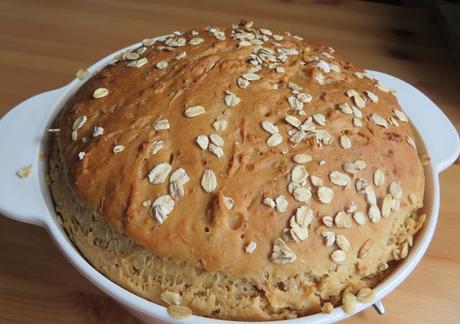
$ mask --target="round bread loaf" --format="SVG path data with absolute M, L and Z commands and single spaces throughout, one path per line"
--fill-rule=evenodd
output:
M 68 102 L 54 124 L 61 132 L 52 135 L 50 158 L 50 184 L 58 213 L 69 236 L 87 259 L 102 273 L 127 289 L 160 304 L 187 306 L 197 315 L 236 320 L 275 320 L 331 311 L 333 306 L 342 305 L 350 313 L 356 301 L 372 302 L 372 289 L 390 271 L 394 262 L 406 257 L 415 235 L 424 222 L 424 216 L 416 213 L 423 203 L 424 175 L 414 141 L 414 133 L 394 94 L 383 85 L 328 48 L 285 32 L 278 33 L 243 22 L 226 29 L 209 27 L 143 41 L 139 47 L 116 57 L 110 64 L 91 77 Z

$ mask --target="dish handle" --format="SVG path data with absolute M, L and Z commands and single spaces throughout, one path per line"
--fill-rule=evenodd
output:
M 43 198 L 40 183 L 40 173 L 43 169 L 41 163 L 45 163 L 40 157 L 41 143 L 49 117 L 49 112 L 53 107 L 65 87 L 42 93 L 28 99 L 16 106 L 0 119 L 0 145 L 1 151 L 0 166 L 0 214 L 12 219 L 41 226 L 45 224 L 45 217 L 50 214 Z M 30 175 L 21 177 L 17 174 L 19 170 L 25 171 L 29 165 L 32 171 Z
M 460 144 L 459 135 L 456 129 L 447 117 L 435 103 L 420 91 L 411 85 L 397 78 L 384 73 L 373 71 L 368 71 L 372 76 L 381 81 L 391 89 L 398 89 L 397 96 L 400 105 L 407 114 L 422 138 L 431 159 L 431 162 L 436 172 L 440 173 L 456 161 L 460 153 Z

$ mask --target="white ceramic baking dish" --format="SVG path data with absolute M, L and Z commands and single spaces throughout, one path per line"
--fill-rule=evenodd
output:
M 84 81 L 76 79 L 64 87 L 39 94 L 17 105 L 0 120 L 0 214 L 19 221 L 34 224 L 46 228 L 61 251 L 77 270 L 96 286 L 125 306 L 137 317 L 149 323 L 176 322 L 167 313 L 165 308 L 140 297 L 119 286 L 101 274 L 87 262 L 68 238 L 58 222 L 46 180 L 47 161 L 39 158 L 41 152 L 46 152 L 47 138 L 47 129 L 65 102 L 77 91 Z M 439 173 L 454 162 L 460 151 L 459 137 L 457 131 L 443 113 L 431 100 L 418 90 L 402 80 L 380 72 L 367 71 L 392 89 L 396 90 L 399 102 L 420 134 L 419 142 L 419 149 L 426 150 L 431 158 L 431 163 L 425 168 L 426 178 L 425 212 L 428 216 L 426 224 L 419 234 L 407 258 L 402 261 L 389 276 L 375 288 L 376 301 L 379 301 L 393 290 L 411 273 L 426 251 L 434 233 L 438 217 L 440 196 L 439 183 Z M 349 316 L 339 307 L 330 314 L 318 314 L 302 318 L 280 321 L 278 323 L 304 323 L 308 319 L 309 323 L 329 323 L 341 320 Z M 198 324 L 237 323 L 232 321 L 225 321 L 195 316 L 180 322 Z M 135 44 L 110 55 L 90 67 L 89 71 L 93 74 L 102 68 L 118 53 L 140 45 Z M 32 165 L 32 175 L 24 180 L 14 174 L 25 165 Z M 370 306 L 370 304 L 359 304 L 354 313 L 359 312 Z

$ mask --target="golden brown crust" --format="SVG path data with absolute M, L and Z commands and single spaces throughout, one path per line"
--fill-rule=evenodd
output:
M 318 294 L 325 299 L 338 294 L 350 283 L 351 276 L 358 281 L 375 274 L 389 261 L 398 258 L 410 232 L 399 243 L 394 235 L 404 236 L 399 229 L 423 203 L 424 175 L 415 149 L 412 145 L 413 132 L 394 95 L 329 49 L 281 32 L 283 39 L 264 30 L 240 27 L 225 30 L 225 41 L 220 33 L 203 29 L 169 37 L 146 47 L 140 57 L 126 55 L 118 62 L 105 68 L 87 81 L 66 106 L 57 122 L 61 130 L 56 139 L 62 164 L 76 196 L 83 204 L 108 220 L 111 225 L 160 257 L 177 259 L 210 272 L 219 272 L 235 278 L 256 276 L 266 272 L 277 278 L 290 278 L 298 274 L 308 274 L 309 280 L 334 275 L 334 287 Z M 184 189 L 183 198 L 174 200 L 170 196 L 155 217 L 156 198 L 170 194 L 170 174 L 182 167 L 190 180 L 177 185 Z M 273 307 L 290 307 L 294 294 L 286 301 L 267 290 L 265 294 Z M 299 227 L 291 218 L 301 206 L 307 206 L 304 224 Z M 283 200 L 274 208 L 266 205 L 283 195 L 288 203 L 285 211 L 278 212 Z M 214 144 L 203 151 L 196 141 L 201 134 Z M 309 154 L 312 160 L 298 165 L 294 158 L 295 154 Z M 144 57 L 149 61 L 140 67 L 128 67 L 136 63 L 125 59 Z M 364 218 L 365 224 L 360 226 L 352 217 L 355 208 L 364 214 L 358 221 Z M 151 184 L 166 174 L 162 168 L 154 169 L 160 163 L 171 172 L 162 183 Z M 266 49 L 250 44 L 251 33 L 255 33 Z M 170 129 L 154 130 L 154 124 L 167 119 Z M 193 117 L 186 116 L 201 109 L 194 106 L 203 106 L 206 113 Z M 93 137 L 94 127 L 103 127 L 103 134 Z M 335 217 L 335 224 L 328 228 L 326 216 Z M 377 170 L 383 172 L 385 179 L 373 179 Z M 152 148 L 163 142 L 163 147 L 152 156 Z M 331 189 L 333 193 L 332 203 L 324 203 Z M 215 124 L 216 120 L 227 123 L 225 130 Z M 229 209 L 227 196 L 233 200 L 233 207 Z M 284 120 L 289 115 L 294 116 L 289 123 Z M 332 243 L 325 246 L 328 234 Z M 176 58 L 183 50 L 186 57 Z
M 194 265 L 172 258 L 158 256 L 146 248 L 135 243 L 131 238 L 116 231 L 98 213 L 77 201 L 66 180 L 66 171 L 59 158 L 56 144 L 53 140 L 50 155 L 50 187 L 55 201 L 57 214 L 65 231 L 88 261 L 99 271 L 118 284 L 146 299 L 165 306 L 176 303 L 189 307 L 197 315 L 233 320 L 270 320 L 292 318 L 320 312 L 320 304 L 327 304 L 323 311 L 327 312 L 332 305 L 340 306 L 341 294 L 345 292 L 358 293 L 364 287 L 373 287 L 392 269 L 394 262 L 382 263 L 377 270 L 368 268 L 367 263 L 359 262 L 352 274 L 347 274 L 343 271 L 324 272 L 321 276 L 314 276 L 308 271 L 289 276 L 279 275 L 275 268 L 248 276 L 233 276 L 220 272 L 206 272 L 201 265 Z M 392 240 L 375 248 L 372 253 L 380 257 L 379 248 L 389 252 L 398 249 L 407 241 L 407 236 L 415 234 L 423 222 L 415 213 L 408 215 L 406 211 L 399 210 L 392 218 L 393 222 L 391 234 Z M 393 260 L 392 256 L 385 253 L 381 260 Z

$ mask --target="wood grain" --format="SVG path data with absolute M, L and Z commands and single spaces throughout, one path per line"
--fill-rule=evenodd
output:
M 429 12 L 419 9 L 410 9 L 365 2 L 281 0 L 277 1 L 247 0 L 220 1 L 204 0 L 187 1 L 183 0 L 135 1 L 108 0 L 92 1 L 64 1 L 0 0 L 0 115 L 6 113 L 12 106 L 37 93 L 64 85 L 73 78 L 78 68 L 86 66 L 113 51 L 141 39 L 199 25 L 228 25 L 242 18 L 251 19 L 274 29 L 288 30 L 330 45 L 364 67 L 393 74 L 415 85 L 428 95 L 439 105 L 458 128 L 460 124 L 460 74 L 449 55 L 439 30 Z M 44 230 L 30 225 L 22 224 L 0 217 L 0 322 L 17 323 L 132 323 L 137 322 L 129 313 L 89 283 L 65 260 Z M 410 277 L 384 301 L 387 312 L 385 316 L 379 316 L 371 308 L 344 322 L 370 323 L 378 320 L 383 323 L 442 323 L 455 321 L 460 303 L 460 239 L 460 216 L 457 205 L 460 189 L 460 166 L 458 162 L 441 175 L 441 189 L 442 193 L 440 221 L 433 241 L 426 256 Z

